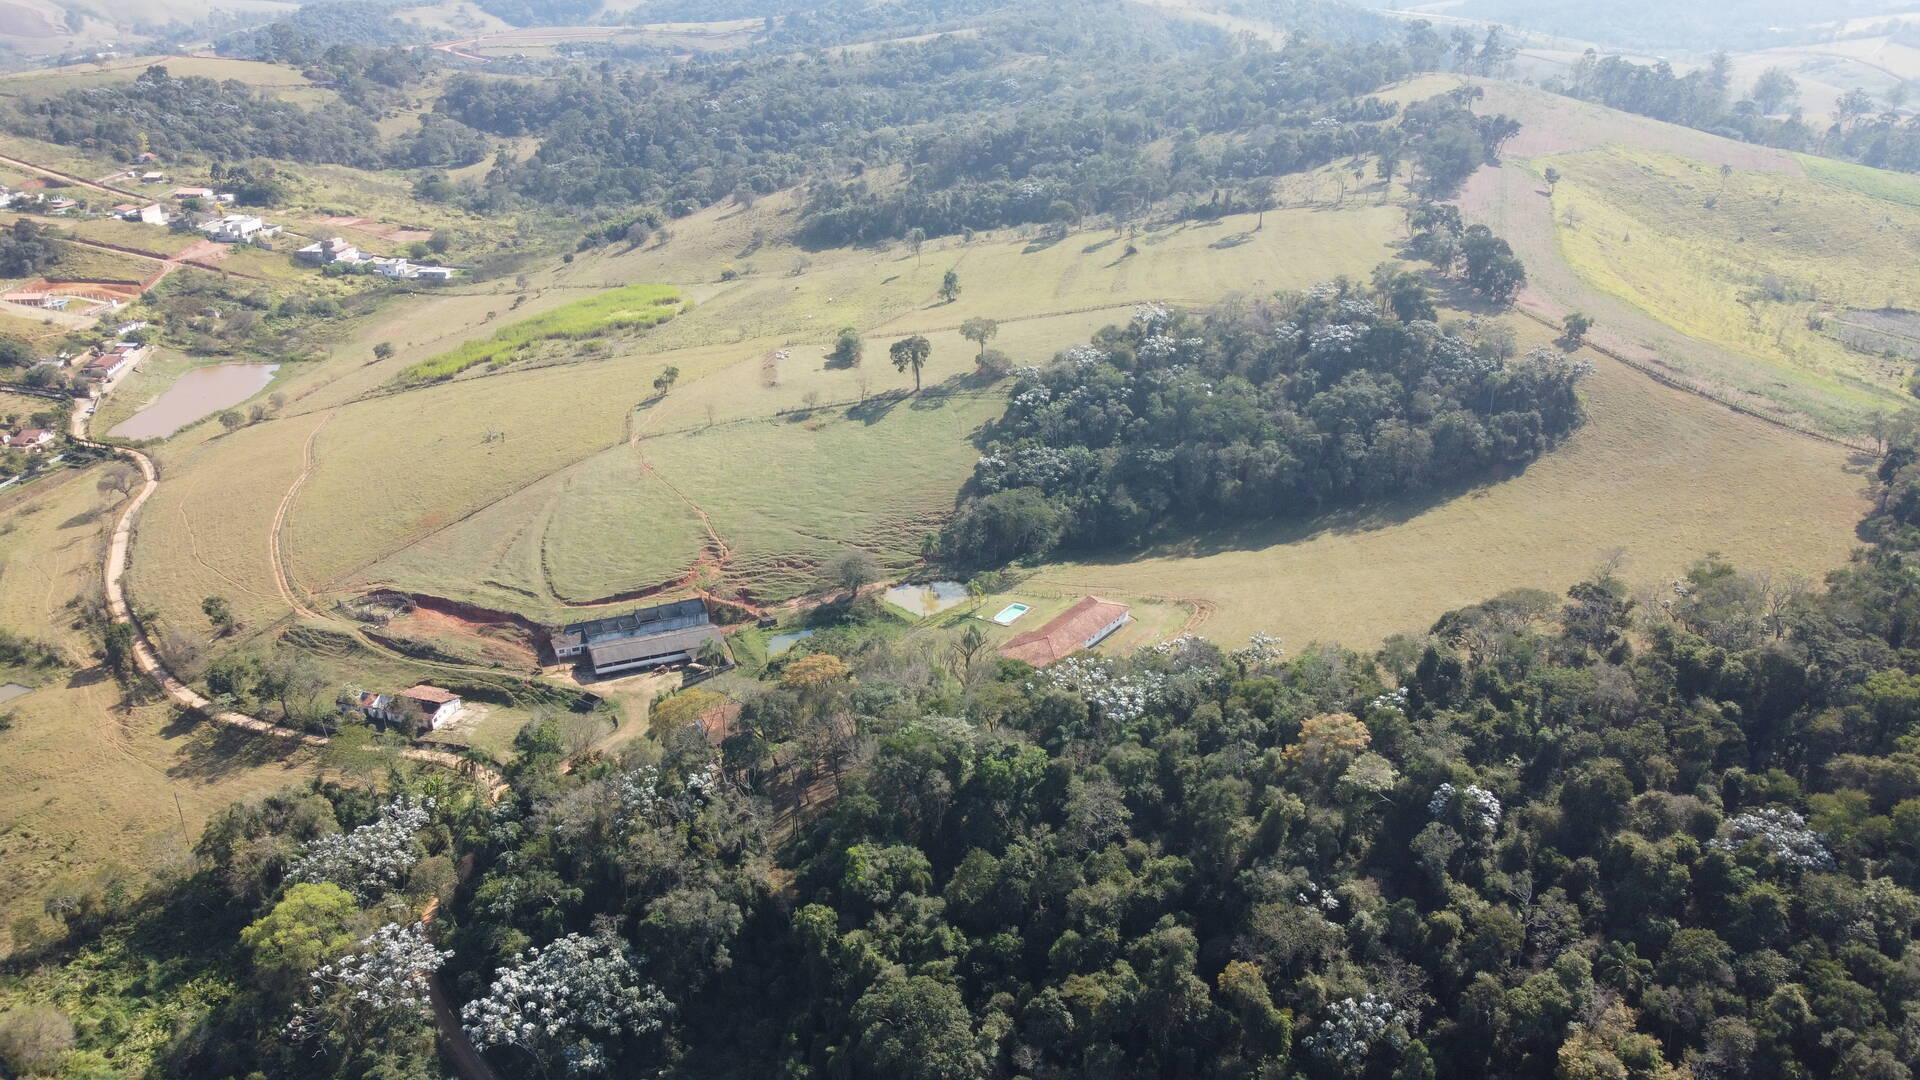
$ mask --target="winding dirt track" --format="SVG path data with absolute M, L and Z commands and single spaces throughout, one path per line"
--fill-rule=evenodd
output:
M 149 455 L 133 449 L 95 442 L 87 436 L 85 411 L 75 409 L 70 430 L 75 441 L 115 453 L 137 466 L 143 479 L 142 486 L 120 513 L 111 535 L 103 568 L 103 581 L 111 620 L 131 627 L 133 655 L 136 666 L 176 705 L 199 713 L 220 724 L 318 747 L 328 744 L 328 738 L 301 731 L 232 710 L 223 710 L 176 677 L 163 663 L 143 626 L 133 616 L 125 583 L 132 531 L 139 512 L 158 487 L 159 475 Z M 448 752 L 411 745 L 400 752 L 409 759 L 473 777 L 492 798 L 497 798 L 507 787 L 497 770 Z
M 0 162 L 29 170 L 40 175 L 61 180 L 73 185 L 99 192 L 138 199 L 144 197 L 139 193 L 52 169 L 17 158 L 0 154 Z

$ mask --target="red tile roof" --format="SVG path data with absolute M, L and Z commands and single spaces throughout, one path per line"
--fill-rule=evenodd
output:
M 419 684 L 403 692 L 402 696 L 417 701 L 437 705 L 459 700 L 459 695 L 445 689 L 425 684 Z
M 1089 646 L 1100 633 L 1126 616 L 1130 610 L 1127 605 L 1088 596 L 1040 628 L 1014 637 L 1000 649 L 1000 655 L 1042 667 Z
M 709 709 L 699 715 L 697 722 L 711 745 L 719 745 L 736 730 L 738 719 L 744 708 L 738 703 L 728 702 Z

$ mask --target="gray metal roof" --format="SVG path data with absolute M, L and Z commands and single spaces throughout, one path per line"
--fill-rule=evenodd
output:
M 704 600 L 696 597 L 671 603 L 636 609 L 630 613 L 566 625 L 550 637 L 556 648 L 580 643 L 593 644 L 668 632 L 708 623 L 710 619 Z
M 620 664 L 647 658 L 683 652 L 694 654 L 707 640 L 718 640 L 721 636 L 717 629 L 710 625 L 701 625 L 680 630 L 590 645 L 587 651 L 594 667 Z

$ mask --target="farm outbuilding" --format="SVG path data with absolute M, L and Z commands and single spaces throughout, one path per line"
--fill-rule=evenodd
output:
M 703 599 L 695 598 L 639 609 L 626 614 L 571 624 L 550 633 L 548 642 L 556 659 L 569 660 L 584 656 L 596 675 L 634 671 L 666 664 L 691 661 L 708 641 L 722 640 Z
M 597 676 L 641 670 L 673 663 L 691 662 L 707 642 L 722 640 L 718 629 L 708 624 L 689 628 L 588 646 L 588 659 Z

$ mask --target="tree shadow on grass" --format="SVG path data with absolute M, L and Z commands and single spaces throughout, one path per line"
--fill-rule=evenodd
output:
M 857 421 L 870 426 L 880 422 L 912 394 L 908 389 L 895 389 L 872 395 L 863 401 L 847 408 L 845 414 L 848 419 Z
M 1493 487 L 1521 476 L 1525 468 L 1514 468 L 1480 476 L 1448 488 L 1396 500 L 1345 506 L 1310 515 L 1294 515 L 1242 522 L 1202 523 L 1187 531 L 1169 530 L 1142 547 L 1129 550 L 1078 552 L 1069 553 L 1074 560 L 1089 565 L 1120 565 L 1156 558 L 1197 558 L 1237 551 L 1254 551 L 1313 540 L 1322 536 L 1352 536 L 1403 525 L 1454 500 L 1484 498 Z
M 223 778 L 235 770 L 278 764 L 289 767 L 303 749 L 303 744 L 294 739 L 244 730 L 202 720 L 181 710 L 160 732 L 164 738 L 181 740 L 176 747 L 176 761 L 166 770 L 169 779 L 207 782 Z

